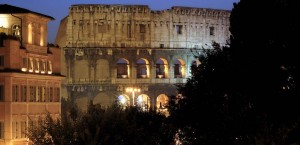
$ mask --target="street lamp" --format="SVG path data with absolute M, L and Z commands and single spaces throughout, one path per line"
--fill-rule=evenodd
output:
M 126 92 L 132 93 L 132 106 L 136 105 L 134 104 L 135 92 L 139 92 L 142 90 L 140 88 L 132 87 L 128 87 L 127 89 L 126 87 Z

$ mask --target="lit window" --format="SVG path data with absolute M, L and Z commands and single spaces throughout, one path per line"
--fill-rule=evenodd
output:
M 24 72 L 28 71 L 27 70 L 27 66 L 28 68 L 27 64 L 28 60 L 25 56 L 23 59 L 22 57 L 22 69 L 20 69 Z
M 48 74 L 52 74 L 52 62 L 50 61 L 48 61 L 48 66 L 47 71 L 48 69 Z
M 39 59 L 35 59 L 34 63 L 35 73 L 39 73 L 39 67 L 40 69 L 39 63 Z
M 18 25 L 13 25 L 12 30 L 13 36 L 17 36 L 20 37 L 21 33 L 21 27 Z
M 46 70 L 46 63 L 43 59 L 41 62 L 40 60 L 41 73 L 44 74 Z
M 29 58 L 29 72 L 33 72 L 33 66 L 34 62 L 33 64 L 33 58 Z

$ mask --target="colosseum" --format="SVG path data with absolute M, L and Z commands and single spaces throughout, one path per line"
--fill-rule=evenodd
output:
M 203 8 L 198 8 L 175 6 L 165 10 L 152 10 L 146 5 L 113 5 L 91 4 L 70 5 L 68 16 L 61 20 L 60 26 L 56 38 L 56 43 L 62 48 L 62 73 L 67 77 L 62 87 L 62 97 L 73 99 L 82 109 L 86 108 L 88 102 L 99 103 L 103 106 L 108 106 L 117 101 L 126 106 L 138 106 L 145 110 L 149 109 L 164 110 L 166 104 L 170 99 L 170 97 L 178 95 L 176 85 L 185 83 L 191 75 L 190 65 L 201 63 L 194 57 L 201 53 L 203 49 L 211 49 L 213 41 L 225 46 L 230 35 L 229 28 L 229 23 L 230 11 L 226 10 Z

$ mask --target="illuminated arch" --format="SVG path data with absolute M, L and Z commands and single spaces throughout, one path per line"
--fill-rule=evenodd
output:
M 181 59 L 176 59 L 174 62 L 174 77 L 177 78 L 185 78 L 186 76 L 186 71 L 185 62 Z
M 150 104 L 150 100 L 149 96 L 145 94 L 142 94 L 138 96 L 136 100 L 136 105 L 144 111 L 148 111 L 149 109 Z
M 123 94 L 117 97 L 117 103 L 122 106 L 125 107 L 129 106 L 130 104 L 130 100 L 128 96 L 124 94 Z
M 128 60 L 124 58 L 120 58 L 117 62 L 117 78 L 128 78 L 130 75 L 130 71 L 129 62 Z
M 150 76 L 150 71 L 149 62 L 148 60 L 144 58 L 141 58 L 137 60 L 137 78 L 149 78 Z
M 168 64 L 167 60 L 163 58 L 159 58 L 156 62 L 156 77 L 159 78 L 168 78 Z
M 157 97 L 156 102 L 157 112 L 159 112 L 167 116 L 169 115 L 169 113 L 167 108 L 169 101 L 169 100 L 168 96 L 164 94 L 161 94 Z

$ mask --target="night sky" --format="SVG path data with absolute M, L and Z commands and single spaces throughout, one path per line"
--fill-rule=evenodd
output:
M 152 10 L 156 10 L 169 9 L 173 6 L 185 6 L 189 7 L 208 8 L 218 9 L 231 10 L 233 7 L 233 3 L 240 1 L 238 0 L 0 0 L 0 4 L 7 4 L 27 9 L 50 16 L 55 18 L 55 20 L 48 23 L 48 43 L 54 43 L 59 24 L 62 19 L 68 15 L 68 10 L 71 5 L 76 4 L 123 4 L 144 5 L 148 5 Z

